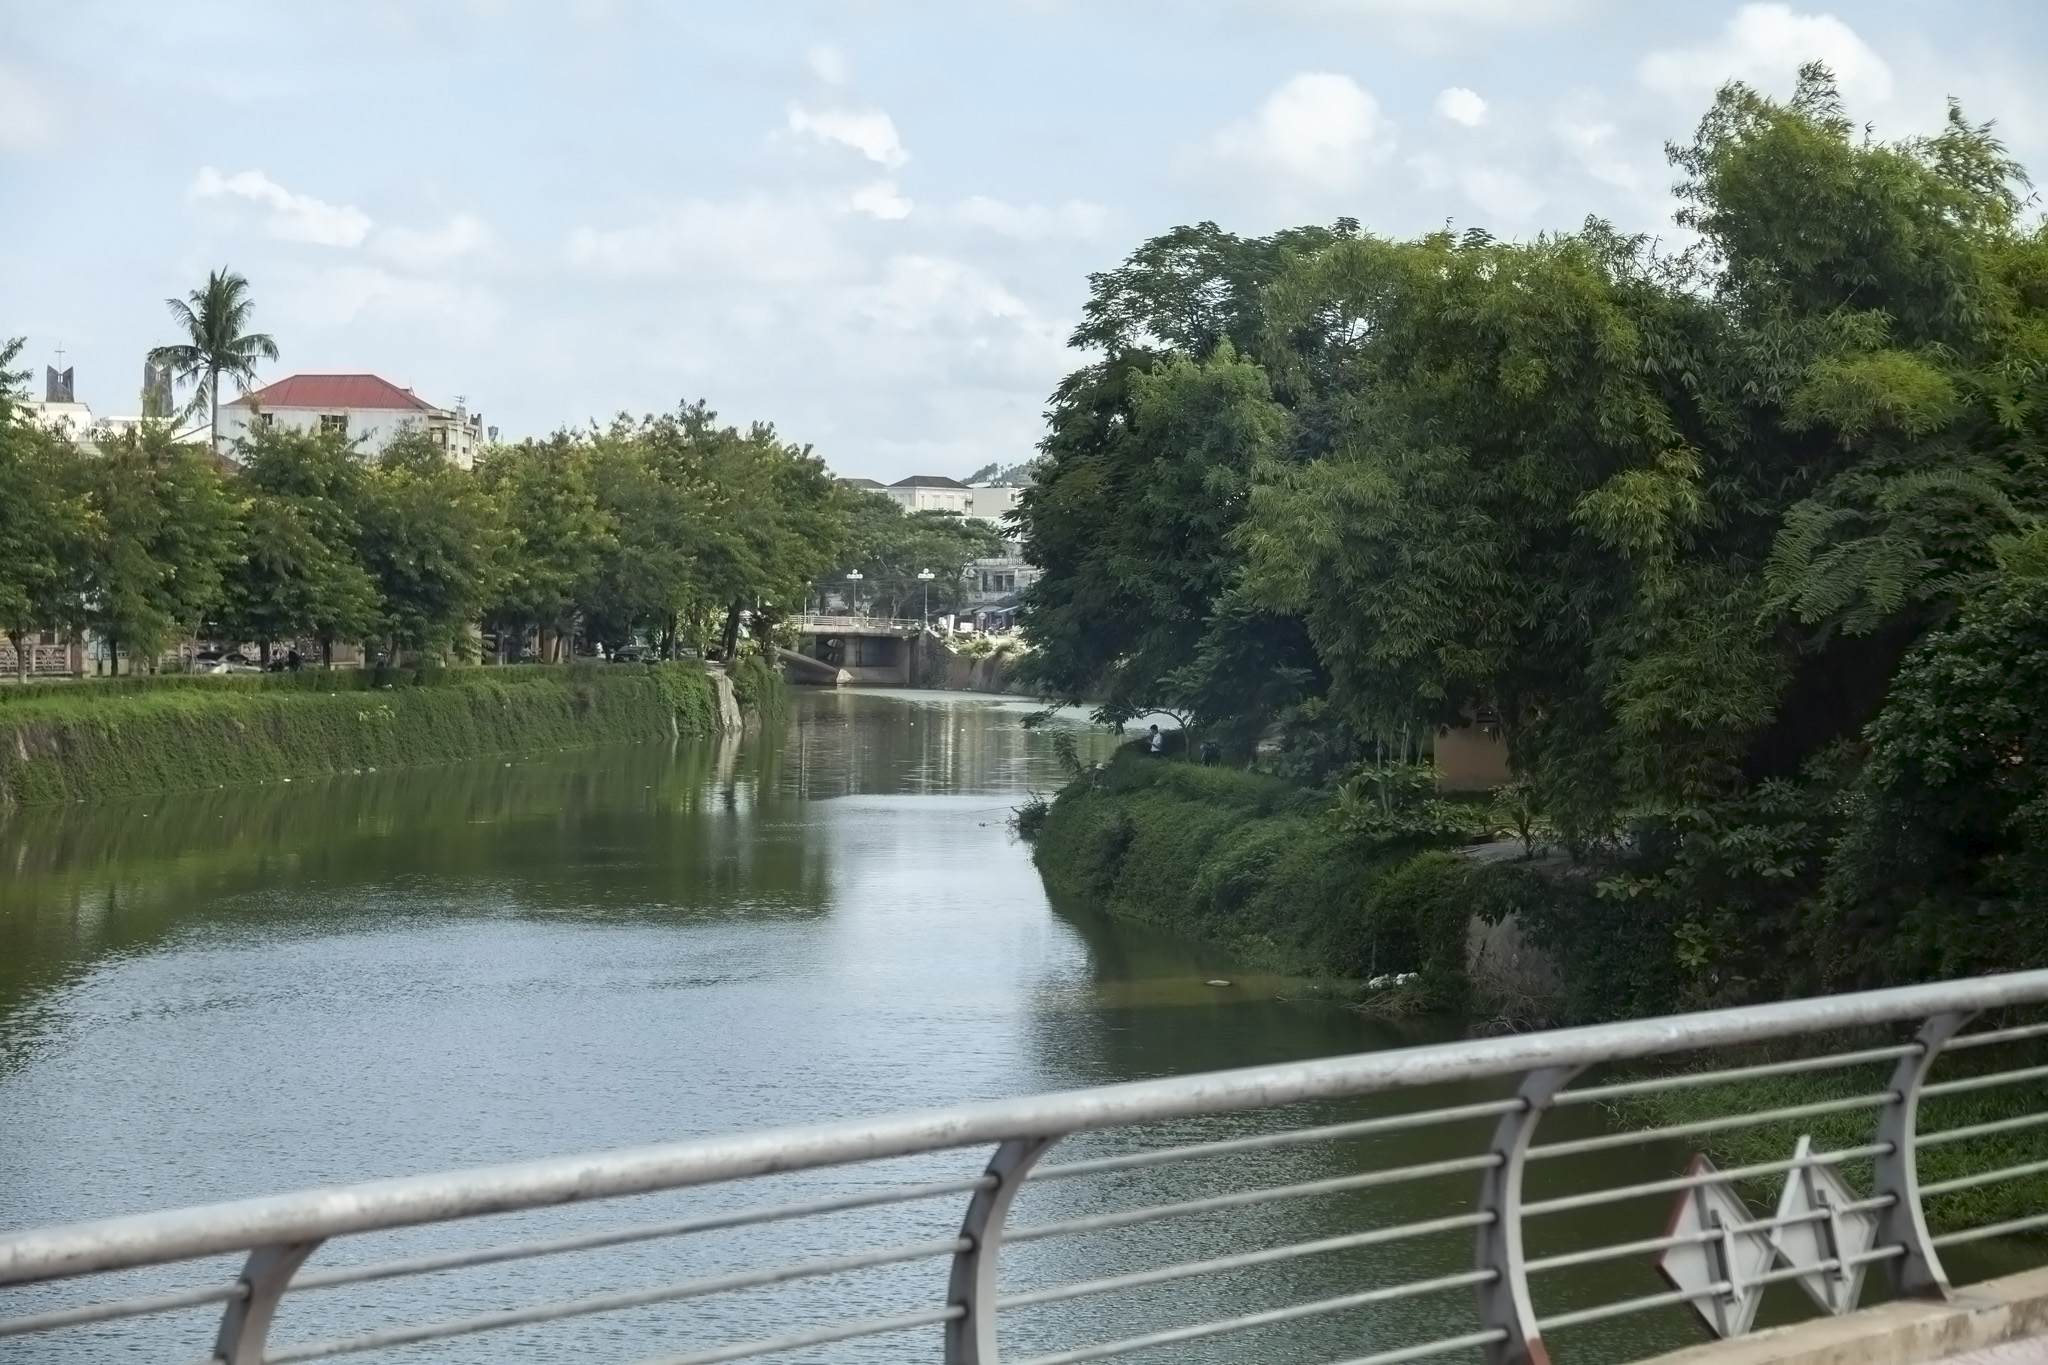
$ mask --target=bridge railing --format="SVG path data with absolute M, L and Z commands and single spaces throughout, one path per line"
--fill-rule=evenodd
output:
M 1109 1358 L 1293 1361 L 1377 1365 L 1451 1355 L 1505 1362 L 1569 1360 L 1576 1343 L 1611 1359 L 1617 1345 L 1748 1330 L 1772 1285 L 1799 1285 L 1822 1313 L 1854 1308 L 1868 1267 L 1885 1266 L 1896 1294 L 1946 1296 L 1945 1251 L 2048 1226 L 2048 1210 L 2027 1182 L 2048 1175 L 2045 1024 L 2027 1008 L 2048 1002 L 2048 970 L 1751 1007 L 1377 1052 L 330 1188 L 0 1234 L 0 1355 L 33 1333 L 37 1360 L 206 1359 L 237 1365 L 336 1358 L 441 1342 L 418 1359 L 618 1360 L 697 1365 L 801 1352 L 808 1359 L 1069 1365 Z M 1664 1336 L 1602 1337 L 1614 1323 L 1660 1316 Z M 1702 1142 L 1738 1160 L 1720 1171 L 1694 1151 Z M 1922 1157 L 1940 1152 L 1941 1178 L 1923 1180 Z M 575 1226 L 532 1224 L 575 1212 Z
M 801 633 L 856 633 L 881 631 L 914 634 L 927 628 L 927 622 L 920 618 L 804 614 L 788 618 L 787 623 Z

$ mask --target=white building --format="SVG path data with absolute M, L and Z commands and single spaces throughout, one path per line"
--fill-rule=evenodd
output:
M 1015 509 L 1029 484 L 999 483 L 984 485 L 975 485 L 970 488 L 971 500 L 968 516 L 1000 525 L 1007 514 Z
M 1036 582 L 1040 571 L 1017 555 L 977 559 L 969 562 L 963 574 L 966 599 L 972 605 L 985 605 L 1007 598 L 1013 598 Z
M 482 418 L 460 403 L 452 410 L 435 407 L 408 390 L 371 374 L 293 375 L 221 406 L 221 437 L 230 443 L 249 434 L 258 424 L 304 431 L 336 431 L 344 433 L 364 456 L 375 456 L 403 431 L 421 429 L 461 468 L 472 468 L 485 439 Z
M 74 443 L 83 444 L 89 440 L 99 424 L 85 403 L 73 401 L 24 400 L 15 402 L 16 409 L 28 423 Z
M 926 511 L 940 511 L 964 516 L 971 515 L 974 489 L 959 481 L 945 476 L 913 475 L 880 490 L 898 502 L 909 512 Z

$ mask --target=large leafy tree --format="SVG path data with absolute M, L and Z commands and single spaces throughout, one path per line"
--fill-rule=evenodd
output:
M 917 616 L 929 600 L 935 612 L 957 608 L 962 596 L 964 571 L 971 560 L 999 555 L 1007 542 L 1001 530 L 986 522 L 932 510 L 907 512 L 899 502 L 873 490 L 841 486 L 840 497 L 848 518 L 844 544 L 831 568 L 811 586 L 812 594 L 822 598 L 826 592 L 854 593 L 862 602 L 887 617 Z M 853 571 L 862 575 L 857 581 L 847 576 Z
M 395 647 L 430 657 L 472 650 L 472 628 L 497 592 L 509 539 L 501 508 L 469 473 L 452 464 L 422 431 L 409 431 L 392 440 L 365 472 L 356 548 L 375 585 L 383 607 L 380 628 L 391 635 Z
M 212 450 L 219 451 L 220 386 L 224 379 L 235 381 L 244 391 L 253 384 L 257 362 L 278 359 L 278 350 L 271 336 L 247 330 L 254 308 L 246 278 L 225 268 L 211 272 L 203 288 L 191 291 L 186 298 L 165 300 L 173 319 L 186 338 L 182 341 L 154 348 L 150 353 L 152 363 L 169 367 L 176 382 L 194 387 L 187 412 L 209 411 Z
M 341 433 L 262 428 L 237 451 L 244 471 L 239 483 L 247 499 L 241 560 L 228 576 L 220 618 L 226 635 L 258 641 L 266 652 L 273 643 L 314 637 L 327 660 L 336 641 L 368 639 L 382 622 L 384 606 L 377 585 L 359 554 L 368 502 L 367 469 Z
M 171 641 L 192 636 L 222 604 L 230 575 L 237 573 L 244 550 L 241 489 L 230 488 L 212 457 L 196 446 L 174 442 L 166 425 L 147 423 L 139 430 L 100 440 L 98 457 L 87 462 L 91 495 L 101 524 L 90 575 L 90 619 L 117 652 L 125 650 L 132 661 L 152 659 Z
M 808 447 L 783 443 L 771 425 L 755 423 L 745 431 L 716 425 L 715 415 L 699 402 L 670 419 L 657 419 L 657 441 L 680 445 L 700 474 L 707 523 L 721 526 L 720 534 L 707 538 L 700 565 L 709 598 L 725 607 L 720 646 L 728 657 L 736 649 L 743 620 L 752 615 L 764 642 L 772 622 L 800 609 L 811 584 L 839 555 L 848 520 L 835 480 Z
M 88 494 L 85 466 L 68 444 L 20 419 L 13 402 L 21 375 L 8 369 L 23 347 L 20 338 L 0 343 L 0 608 L 0 628 L 13 646 L 19 682 L 27 682 L 29 661 L 25 638 L 53 626 L 75 624 L 78 590 L 100 525 Z
M 1244 615 L 1222 610 L 1238 579 L 1243 557 L 1232 536 L 1248 509 L 1254 470 L 1273 458 L 1288 432 L 1287 413 L 1273 399 L 1266 374 L 1225 340 L 1204 360 L 1178 354 L 1147 362 L 1135 353 L 1075 376 L 1056 398 L 1053 432 L 1043 447 L 1049 459 L 1022 504 L 1026 555 L 1045 572 L 1029 597 L 1028 631 L 1035 647 L 1025 666 L 1042 685 L 1065 700 L 1094 700 L 1105 719 L 1118 722 L 1157 706 L 1188 706 L 1201 685 L 1192 676 L 1225 645 L 1211 633 L 1243 631 Z
M 1991 958 L 1930 952 L 1961 916 L 2048 915 L 2048 863 L 2033 850 L 2027 621 L 2039 607 L 2013 557 L 2048 518 L 2048 236 L 2019 217 L 2026 183 L 1990 131 L 1954 112 L 1936 135 L 1887 144 L 1857 132 L 1824 68 L 1811 67 L 1786 102 L 1730 85 L 1675 157 L 1695 248 L 1673 259 L 1599 225 L 1518 244 L 1474 232 L 1395 242 L 1349 232 L 1280 252 L 1253 288 L 1231 243 L 1202 228 L 1168 235 L 1099 282 L 1086 341 L 1107 350 L 1055 394 L 1046 473 L 1025 506 L 1031 546 L 1048 573 L 1032 597 L 1041 684 L 1060 697 L 1109 697 L 1111 710 L 1209 691 L 1211 708 L 1267 718 L 1295 692 L 1366 740 L 1496 711 L 1547 815 L 1604 868 L 1603 894 L 1628 907 L 1636 944 L 1665 943 L 1669 967 L 1643 973 L 1690 1001 L 1984 964 Z M 1306 632 L 1314 667 L 1231 639 L 1250 622 Z M 1955 937 L 2026 958 L 2039 935 Z M 1146 288 L 1159 291 L 1158 321 L 1131 322 Z
M 579 614 L 593 598 L 596 576 L 605 555 L 616 543 L 616 522 L 600 504 L 591 485 L 588 444 L 564 432 L 544 442 L 530 441 L 489 451 L 476 472 L 481 484 L 495 497 L 511 533 L 496 603 L 490 610 L 503 639 L 521 640 L 529 627 L 543 632 L 542 653 L 550 656 L 572 632 Z
M 1262 723 L 1319 688 L 1320 669 L 1296 618 L 1259 607 L 1238 592 L 1244 551 L 1231 535 L 1248 510 L 1254 469 L 1300 440 L 1300 431 L 1256 358 L 1267 334 L 1266 293 L 1295 260 L 1354 238 L 1358 224 L 1341 218 L 1334 228 L 1302 227 L 1263 238 L 1240 237 L 1209 223 L 1175 229 L 1143 244 L 1118 268 L 1090 276 L 1090 296 L 1071 343 L 1099 355 L 1063 380 L 1054 394 L 1034 486 L 1022 499 L 1018 515 L 1026 557 L 1045 571 L 1027 597 L 1026 631 L 1035 648 L 1020 668 L 1045 694 L 1068 703 L 1090 702 L 1112 723 L 1157 706 L 1175 707 L 1246 742 Z
M 605 429 L 495 450 L 478 469 L 483 484 L 498 499 L 513 536 L 494 617 L 514 633 L 535 625 L 561 640 L 580 628 L 588 637 L 618 643 L 649 633 L 667 644 L 693 638 L 701 647 L 715 636 L 731 651 L 748 616 L 764 626 L 800 605 L 807 586 L 839 552 L 846 516 L 822 461 L 759 423 L 745 431 L 720 423 L 702 402 L 635 422 L 623 417 Z

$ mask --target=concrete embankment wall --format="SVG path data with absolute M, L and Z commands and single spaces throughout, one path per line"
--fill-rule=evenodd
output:
M 919 686 L 943 690 L 981 692 L 1014 695 L 1031 695 L 1031 688 L 1014 678 L 1016 655 L 1008 651 L 976 658 L 957 651 L 938 636 L 928 635 L 921 639 L 917 662 Z
M 165 792 L 603 743 L 714 734 L 735 724 L 734 706 L 773 707 L 775 681 L 765 668 L 741 670 L 727 685 L 694 664 L 455 668 L 423 674 L 307 673 L 274 677 L 162 679 L 38 686 L 0 703 L 0 806 Z M 720 699 L 736 683 L 738 695 Z

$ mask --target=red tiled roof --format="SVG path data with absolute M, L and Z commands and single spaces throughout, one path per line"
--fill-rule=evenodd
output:
M 236 400 L 238 404 L 254 404 L 265 410 L 314 409 L 329 412 L 366 409 L 430 411 L 433 406 L 412 393 L 372 374 L 308 374 L 290 376 Z

